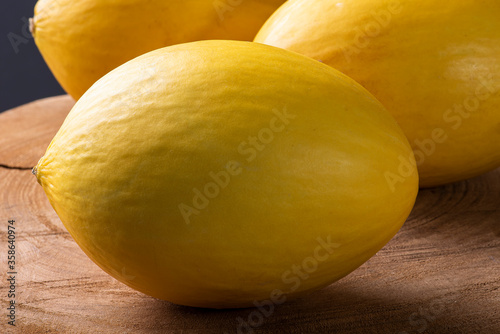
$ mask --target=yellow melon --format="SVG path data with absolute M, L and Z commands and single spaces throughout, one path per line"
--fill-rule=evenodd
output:
M 62 86 L 73 98 L 77 99 L 96 81 L 106 73 L 129 60 L 149 51 L 170 45 L 194 41 L 211 39 L 252 40 L 259 29 L 265 21 L 285 0 L 161 0 L 142 1 L 138 0 L 39 0 L 35 8 L 32 31 L 36 43 L 43 57 L 56 78 Z
M 292 50 L 321 61 L 350 76 L 370 91 L 395 117 L 407 136 L 413 148 L 418 165 L 421 187 L 435 186 L 476 176 L 500 166 L 500 5 L 497 0 L 476 1 L 472 0 L 455 1 L 419 0 L 394 1 L 390 0 L 353 0 L 349 1 L 319 0 L 291 0 L 284 5 L 268 20 L 254 41 Z
M 378 101 L 354 81 L 324 64 L 285 50 L 249 42 L 223 41 L 203 41 L 173 46 L 147 53 L 115 69 L 93 85 L 75 105 L 34 171 L 55 210 L 72 236 L 89 257 L 108 273 L 129 286 L 152 296 L 183 305 L 218 308 L 251 306 L 258 301 L 282 301 L 325 286 L 346 275 L 371 257 L 394 236 L 411 211 L 418 189 L 418 177 L 411 149 L 401 129 Z M 394 176 L 404 177 L 404 182 L 393 182 Z

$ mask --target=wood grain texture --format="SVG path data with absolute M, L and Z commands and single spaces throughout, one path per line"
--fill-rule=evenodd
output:
M 7 167 L 32 167 L 42 155 L 73 103 L 69 97 L 64 96 L 38 101 L 0 114 L 0 170 L 1 302 L 0 332 L 27 333 L 306 333 L 500 333 L 500 169 L 470 180 L 438 188 L 421 190 L 412 214 L 399 233 L 375 256 L 346 278 L 306 297 L 268 309 L 265 316 L 256 309 L 228 310 L 217 311 L 178 306 L 146 296 L 127 287 L 107 275 L 85 256 L 66 231 L 29 169 L 12 169 Z M 7 325 L 7 289 L 6 285 L 7 219 L 15 219 L 17 232 L 17 325 L 15 329 Z

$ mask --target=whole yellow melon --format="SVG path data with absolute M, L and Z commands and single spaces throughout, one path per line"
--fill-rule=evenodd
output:
M 75 105 L 34 171 L 55 210 L 70 233 L 86 254 L 106 272 L 133 288 L 155 297 L 184 305 L 217 308 L 250 306 L 263 300 L 279 302 L 327 285 L 346 275 L 374 255 L 399 229 L 411 211 L 418 189 L 418 177 L 411 149 L 401 129 L 379 102 L 354 81 L 324 64 L 285 50 L 255 43 L 231 41 L 202 41 L 168 47 L 145 54 L 115 69 L 93 85 Z
M 422 187 L 434 186 L 470 178 L 500 166 L 500 2 L 496 0 L 445 0 L 395 0 L 290 0 L 269 19 L 254 41 L 292 50 L 321 61 L 350 76 L 370 91 L 395 117 L 407 136 L 415 153 Z
M 62 86 L 73 98 L 77 99 L 96 81 L 106 73 L 129 60 L 149 51 L 170 45 L 194 41 L 211 39 L 252 40 L 264 22 L 286 0 L 119 0 L 39 0 L 35 8 L 32 31 L 36 43 L 43 57 L 56 78 Z

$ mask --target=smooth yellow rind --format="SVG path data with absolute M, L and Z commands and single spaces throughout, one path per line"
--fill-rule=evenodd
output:
M 250 42 L 206 41 L 173 46 L 148 53 L 121 66 L 102 78 L 77 102 L 37 166 L 37 176 L 54 208 L 70 233 L 86 254 L 104 270 L 126 284 L 149 295 L 183 305 L 218 308 L 251 306 L 255 300 L 269 299 L 273 289 L 281 289 L 290 298 L 327 285 L 351 272 L 378 251 L 399 229 L 411 211 L 418 189 L 418 178 L 415 166 L 407 162 L 411 169 L 400 182 L 390 183 L 387 173 L 401 175 L 401 161 L 411 161 L 411 149 L 403 133 L 389 113 L 369 93 L 349 78 L 319 62 L 285 50 Z M 209 174 L 225 170 L 232 160 L 242 169 L 207 205 L 185 219 L 178 208 L 180 204 L 193 205 L 194 189 L 202 189 L 213 180 Z M 318 239 L 336 244 L 334 251 L 328 253 L 323 249 L 315 270 L 296 287 L 287 273 L 314 255 L 321 243 Z M 275 122 L 273 139 L 256 152 L 254 159 L 247 153 L 249 138 L 264 133 L 274 119 L 283 114 L 290 115 Z
M 135 0 L 39 0 L 35 8 L 33 35 L 38 48 L 52 72 L 61 85 L 73 98 L 78 99 L 89 87 L 106 73 L 129 60 L 147 52 L 166 46 L 193 41 L 211 39 L 252 40 L 259 29 L 265 21 L 285 0 L 187 0 L 178 1 L 152 0 L 147 1 Z
M 381 0 L 334 1 L 328 0 L 294 0 L 286 3 L 268 20 L 254 41 L 291 50 L 321 61 L 348 75 L 368 89 L 395 117 L 407 136 L 415 152 L 422 187 L 434 186 L 466 179 L 500 167 L 500 5 L 497 0 L 438 1 L 434 0 L 407 0 L 403 1 Z

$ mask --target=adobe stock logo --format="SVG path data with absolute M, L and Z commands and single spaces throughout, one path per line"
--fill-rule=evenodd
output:
M 420 167 L 437 152 L 440 146 L 453 139 L 454 132 L 460 129 L 468 120 L 481 115 L 480 109 L 483 104 L 500 91 L 497 81 L 491 73 L 486 76 L 479 75 L 474 79 L 476 82 L 475 89 L 465 96 L 462 101 L 458 101 L 447 109 L 443 111 L 441 115 L 443 127 L 436 127 L 428 131 L 428 136 L 419 138 L 414 138 L 412 143 L 413 151 L 413 155 L 407 157 L 399 156 L 399 165 L 396 171 L 386 171 L 384 175 L 389 186 L 393 193 L 396 189 L 396 185 L 404 183 L 415 171 L 415 166 Z
M 332 242 L 330 234 L 325 238 L 320 237 L 316 238 L 317 245 L 308 257 L 306 257 L 298 264 L 294 264 L 288 269 L 281 274 L 281 281 L 287 288 L 283 290 L 279 289 L 275 289 L 270 292 L 268 299 L 260 300 L 254 300 L 253 303 L 256 308 L 244 319 L 241 317 L 237 317 L 238 324 L 236 330 L 236 334 L 251 334 L 255 333 L 254 329 L 258 328 L 264 324 L 265 320 L 273 315 L 277 305 L 283 304 L 287 299 L 287 294 L 297 291 L 305 281 L 309 279 L 313 273 L 317 271 L 321 264 L 328 260 L 342 244 Z
M 352 56 L 358 55 L 371 44 L 371 39 L 378 37 L 391 23 L 394 16 L 399 14 L 403 11 L 403 7 L 401 1 L 395 0 L 389 2 L 386 8 L 379 11 L 372 11 L 370 14 L 372 19 L 368 21 L 362 27 L 358 26 L 354 28 L 354 36 L 352 42 L 348 47 L 342 48 L 342 51 L 345 59 L 348 63 L 352 61 Z
M 225 188 L 227 188 L 233 178 L 239 175 L 244 171 L 239 160 L 230 160 L 225 165 L 225 169 L 215 172 L 211 170 L 208 174 L 209 181 L 200 187 L 196 187 L 192 189 L 193 197 L 190 204 L 181 203 L 177 206 L 186 224 L 190 224 L 193 215 L 200 215 L 202 211 L 208 207 L 211 200 L 215 198 L 221 194 Z M 296 115 L 289 114 L 285 106 L 282 111 L 275 109 L 272 112 L 274 116 L 270 120 L 267 127 L 260 129 L 256 135 L 250 136 L 239 144 L 236 151 L 242 156 L 247 163 L 250 163 L 256 159 L 259 153 L 263 151 L 275 138 L 276 134 L 283 132 L 290 123 L 290 121 L 296 118 Z
M 21 20 L 22 24 L 20 34 L 13 32 L 12 31 L 7 34 L 7 39 L 8 39 L 15 54 L 18 54 L 20 51 L 20 46 L 26 44 L 33 38 L 30 31 L 30 27 L 31 25 L 29 19 L 25 17 L 22 17 Z
M 224 21 L 225 17 L 224 17 L 226 12 L 232 12 L 233 10 L 244 2 L 244 0 L 216 0 L 213 2 L 213 6 L 220 20 L 220 21 Z
M 7 34 L 7 38 L 10 43 L 13 50 L 16 55 L 20 52 L 20 46 L 28 44 L 31 39 L 33 39 L 33 34 L 35 30 L 35 22 L 34 18 L 21 17 L 22 26 L 21 24 L 20 34 L 12 31 Z M 51 0 L 53 1 L 43 3 L 44 7 L 38 12 L 36 16 L 38 21 L 42 21 L 46 19 L 51 15 L 53 10 L 60 6 L 59 1 L 57 0 Z

